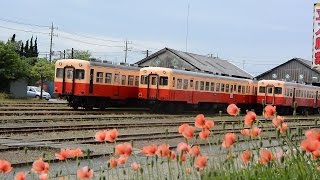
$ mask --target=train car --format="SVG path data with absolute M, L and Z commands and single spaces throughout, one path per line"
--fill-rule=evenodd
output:
M 217 75 L 206 73 L 181 70 L 159 67 L 146 67 L 140 69 L 140 80 L 138 97 L 141 99 L 146 100 L 152 107 L 154 111 L 160 111 L 171 112 L 180 111 L 186 108 L 195 108 L 203 110 L 220 110 L 225 111 L 228 104 L 233 103 L 244 109 L 250 109 L 256 101 L 257 82 L 249 79 L 244 79 Z
M 133 66 L 116 65 L 108 63 L 104 63 L 93 61 L 88 61 L 76 59 L 63 59 L 61 60 L 57 60 L 55 64 L 55 68 L 54 93 L 59 96 L 67 99 L 70 106 L 76 109 L 80 107 L 90 110 L 95 107 L 103 109 L 111 105 L 126 104 L 137 100 L 139 81 L 139 67 Z
M 273 105 L 277 107 L 278 113 L 283 114 L 291 114 L 295 106 L 298 113 L 305 114 L 306 112 L 311 113 L 319 113 L 320 109 L 319 110 L 320 104 L 320 87 L 315 86 L 296 83 L 292 82 L 288 82 L 277 80 L 259 80 L 258 84 L 257 103 L 261 105 Z

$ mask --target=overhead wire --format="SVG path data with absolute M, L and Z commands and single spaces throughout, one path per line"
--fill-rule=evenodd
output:
M 99 38 L 94 37 L 81 34 L 77 33 L 72 33 L 64 31 L 58 30 L 56 30 L 67 34 L 68 34 L 77 36 L 86 38 L 91 39 L 103 41 L 110 42 L 114 42 L 119 43 L 119 42 L 123 43 L 125 41 L 115 40 L 111 40 Z
M 0 17 L 0 21 L 12 23 L 23 25 L 32 26 L 39 27 L 43 27 L 50 28 L 50 26 L 38 25 L 37 24 L 25 23 L 17 21 L 7 19 L 1 18 Z
M 26 32 L 31 33 L 35 33 L 48 35 L 51 33 L 46 33 L 37 31 L 25 30 L 20 29 L 12 28 L 1 26 L 0 27 L 0 28 L 12 30 Z

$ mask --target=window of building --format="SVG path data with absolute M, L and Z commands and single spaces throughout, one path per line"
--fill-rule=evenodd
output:
M 214 81 L 213 83 L 212 81 L 210 84 L 210 91 L 214 91 L 215 85 Z
M 204 81 L 200 81 L 200 91 L 203 91 L 204 89 Z
M 135 86 L 139 86 L 139 76 L 135 76 Z
M 182 79 L 177 79 L 177 89 L 182 89 Z
M 160 85 L 165 86 L 169 85 L 168 84 L 168 77 L 164 76 L 160 76 Z
M 216 83 L 216 92 L 219 92 L 220 90 L 220 83 Z
M 205 86 L 205 90 L 208 91 L 209 91 L 210 87 L 210 83 L 208 82 L 204 82 L 206 83 Z
M 121 83 L 122 85 L 126 85 L 126 75 L 122 75 L 121 78 Z
M 96 82 L 98 83 L 102 83 L 103 81 L 103 72 L 97 72 L 96 75 Z
M 195 90 L 198 90 L 199 88 L 199 81 L 196 81 L 195 86 Z
M 56 78 L 63 78 L 63 68 L 57 68 L 56 71 Z
M 105 83 L 109 84 L 113 83 L 111 82 L 112 80 L 112 73 L 107 73 L 106 72 Z
M 128 85 L 133 86 L 134 82 L 134 76 L 130 75 L 128 77 Z
M 282 88 L 280 87 L 275 87 L 274 92 L 275 90 L 275 94 L 282 94 Z M 299 94 L 299 96 L 300 96 L 300 95 Z
M 148 76 L 144 75 L 141 75 L 141 84 L 148 84 Z

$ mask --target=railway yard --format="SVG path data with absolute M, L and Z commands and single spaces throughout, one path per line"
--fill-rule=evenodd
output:
M 178 133 L 178 127 L 185 122 L 193 126 L 196 113 L 184 113 L 176 115 L 158 114 L 150 113 L 148 109 L 134 108 L 109 108 L 103 111 L 98 110 L 88 111 L 79 110 L 75 111 L 65 103 L 22 101 L 24 102 L 13 101 L 13 102 L 0 102 L 0 120 L 1 124 L 0 129 L 0 159 L 4 159 L 10 161 L 13 167 L 29 169 L 34 161 L 41 157 L 51 163 L 61 163 L 55 157 L 55 153 L 59 152 L 61 148 L 79 148 L 84 152 L 84 156 L 81 160 L 85 163 L 90 159 L 97 159 L 105 164 L 114 151 L 114 143 L 102 143 L 95 141 L 94 137 L 96 132 L 100 130 L 111 129 L 115 128 L 120 132 L 116 143 L 123 142 L 132 142 L 134 149 L 134 153 L 139 158 L 140 150 L 144 145 L 168 143 L 171 148 L 175 148 L 179 142 L 184 141 L 183 136 Z M 207 151 L 208 155 L 212 155 L 225 152 L 220 148 L 223 137 L 226 132 L 235 132 L 238 136 L 238 142 L 244 142 L 245 138 L 239 134 L 241 129 L 239 123 L 244 117 L 219 116 L 219 114 L 207 114 L 206 118 L 214 120 L 215 126 L 211 133 L 211 140 L 213 148 Z M 288 129 L 291 133 L 291 137 L 292 142 L 299 142 L 306 129 L 317 127 L 320 120 L 319 116 L 287 116 Z M 277 147 L 277 136 L 272 125 L 260 115 L 259 118 L 259 127 L 263 128 L 260 141 L 262 146 L 270 148 Z M 188 143 L 196 143 L 201 145 L 204 150 L 208 144 L 208 141 L 198 139 Z M 236 150 L 240 151 L 244 149 L 240 143 Z M 95 171 L 99 169 L 97 166 Z

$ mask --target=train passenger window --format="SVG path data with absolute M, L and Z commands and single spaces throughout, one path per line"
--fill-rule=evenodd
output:
M 221 92 L 224 92 L 225 88 L 225 84 L 223 83 L 221 83 Z
M 169 85 L 168 84 L 168 77 L 162 76 L 160 76 L 160 85 L 165 86 Z
M 183 89 L 188 89 L 188 81 L 189 80 L 185 79 L 183 81 Z
M 242 86 L 242 94 L 245 94 L 245 86 Z
M 254 87 L 254 94 L 257 94 L 257 87 Z
M 63 68 L 57 68 L 56 71 L 56 78 L 63 78 Z
M 250 92 L 250 87 L 248 86 L 246 86 L 246 93 L 249 94 Z
M 68 71 L 67 69 L 67 79 L 73 79 L 73 70 L 69 69 Z
M 282 88 L 280 87 L 275 87 L 274 91 L 276 91 L 273 93 L 278 94 L 282 94 Z
M 230 93 L 233 93 L 233 85 L 230 85 Z
M 196 81 L 195 86 L 195 90 L 198 90 L 199 86 L 199 81 Z
M 200 92 L 202 90 L 203 92 L 204 88 L 204 81 L 200 81 Z
M 260 86 L 259 89 L 259 93 L 265 93 L 265 86 Z
M 208 82 L 206 82 L 205 86 L 205 90 L 208 91 L 209 91 L 210 87 L 210 83 Z
M 151 77 L 151 85 L 157 85 L 157 77 Z
M 235 85 L 233 85 L 233 91 L 236 92 L 237 90 L 237 86 Z
M 289 89 L 289 97 L 292 97 L 293 93 L 292 89 Z
M 226 84 L 226 89 L 225 90 L 227 91 L 224 91 L 228 93 L 229 91 L 229 84 Z
M 238 85 L 238 92 L 240 95 L 241 91 L 241 85 Z
M 216 83 L 216 92 L 219 92 L 220 90 L 220 83 Z
M 135 86 L 139 86 L 139 76 L 135 76 Z
M 175 77 L 173 77 L 172 86 L 173 87 L 175 87 Z
M 80 69 L 76 69 L 76 71 L 75 78 L 81 80 L 79 79 L 84 79 L 85 71 L 86 70 Z
M 119 74 L 114 74 L 114 83 L 117 84 L 119 83 Z
M 141 75 L 141 84 L 148 84 L 148 76 L 144 75 Z
M 96 82 L 99 83 L 103 83 L 103 72 L 97 72 L 96 75 Z
M 134 80 L 134 76 L 130 75 L 128 77 L 128 85 L 133 86 Z
M 193 89 L 193 80 L 190 80 L 190 88 Z
M 212 81 L 210 84 L 210 91 L 214 91 L 215 85 L 214 81 L 213 83 Z
M 121 80 L 121 84 L 124 85 L 126 84 L 126 75 L 122 75 Z
M 112 77 L 112 73 L 106 73 L 105 79 L 105 83 L 110 84 L 111 84 Z
M 182 89 L 182 79 L 177 79 L 177 89 Z

